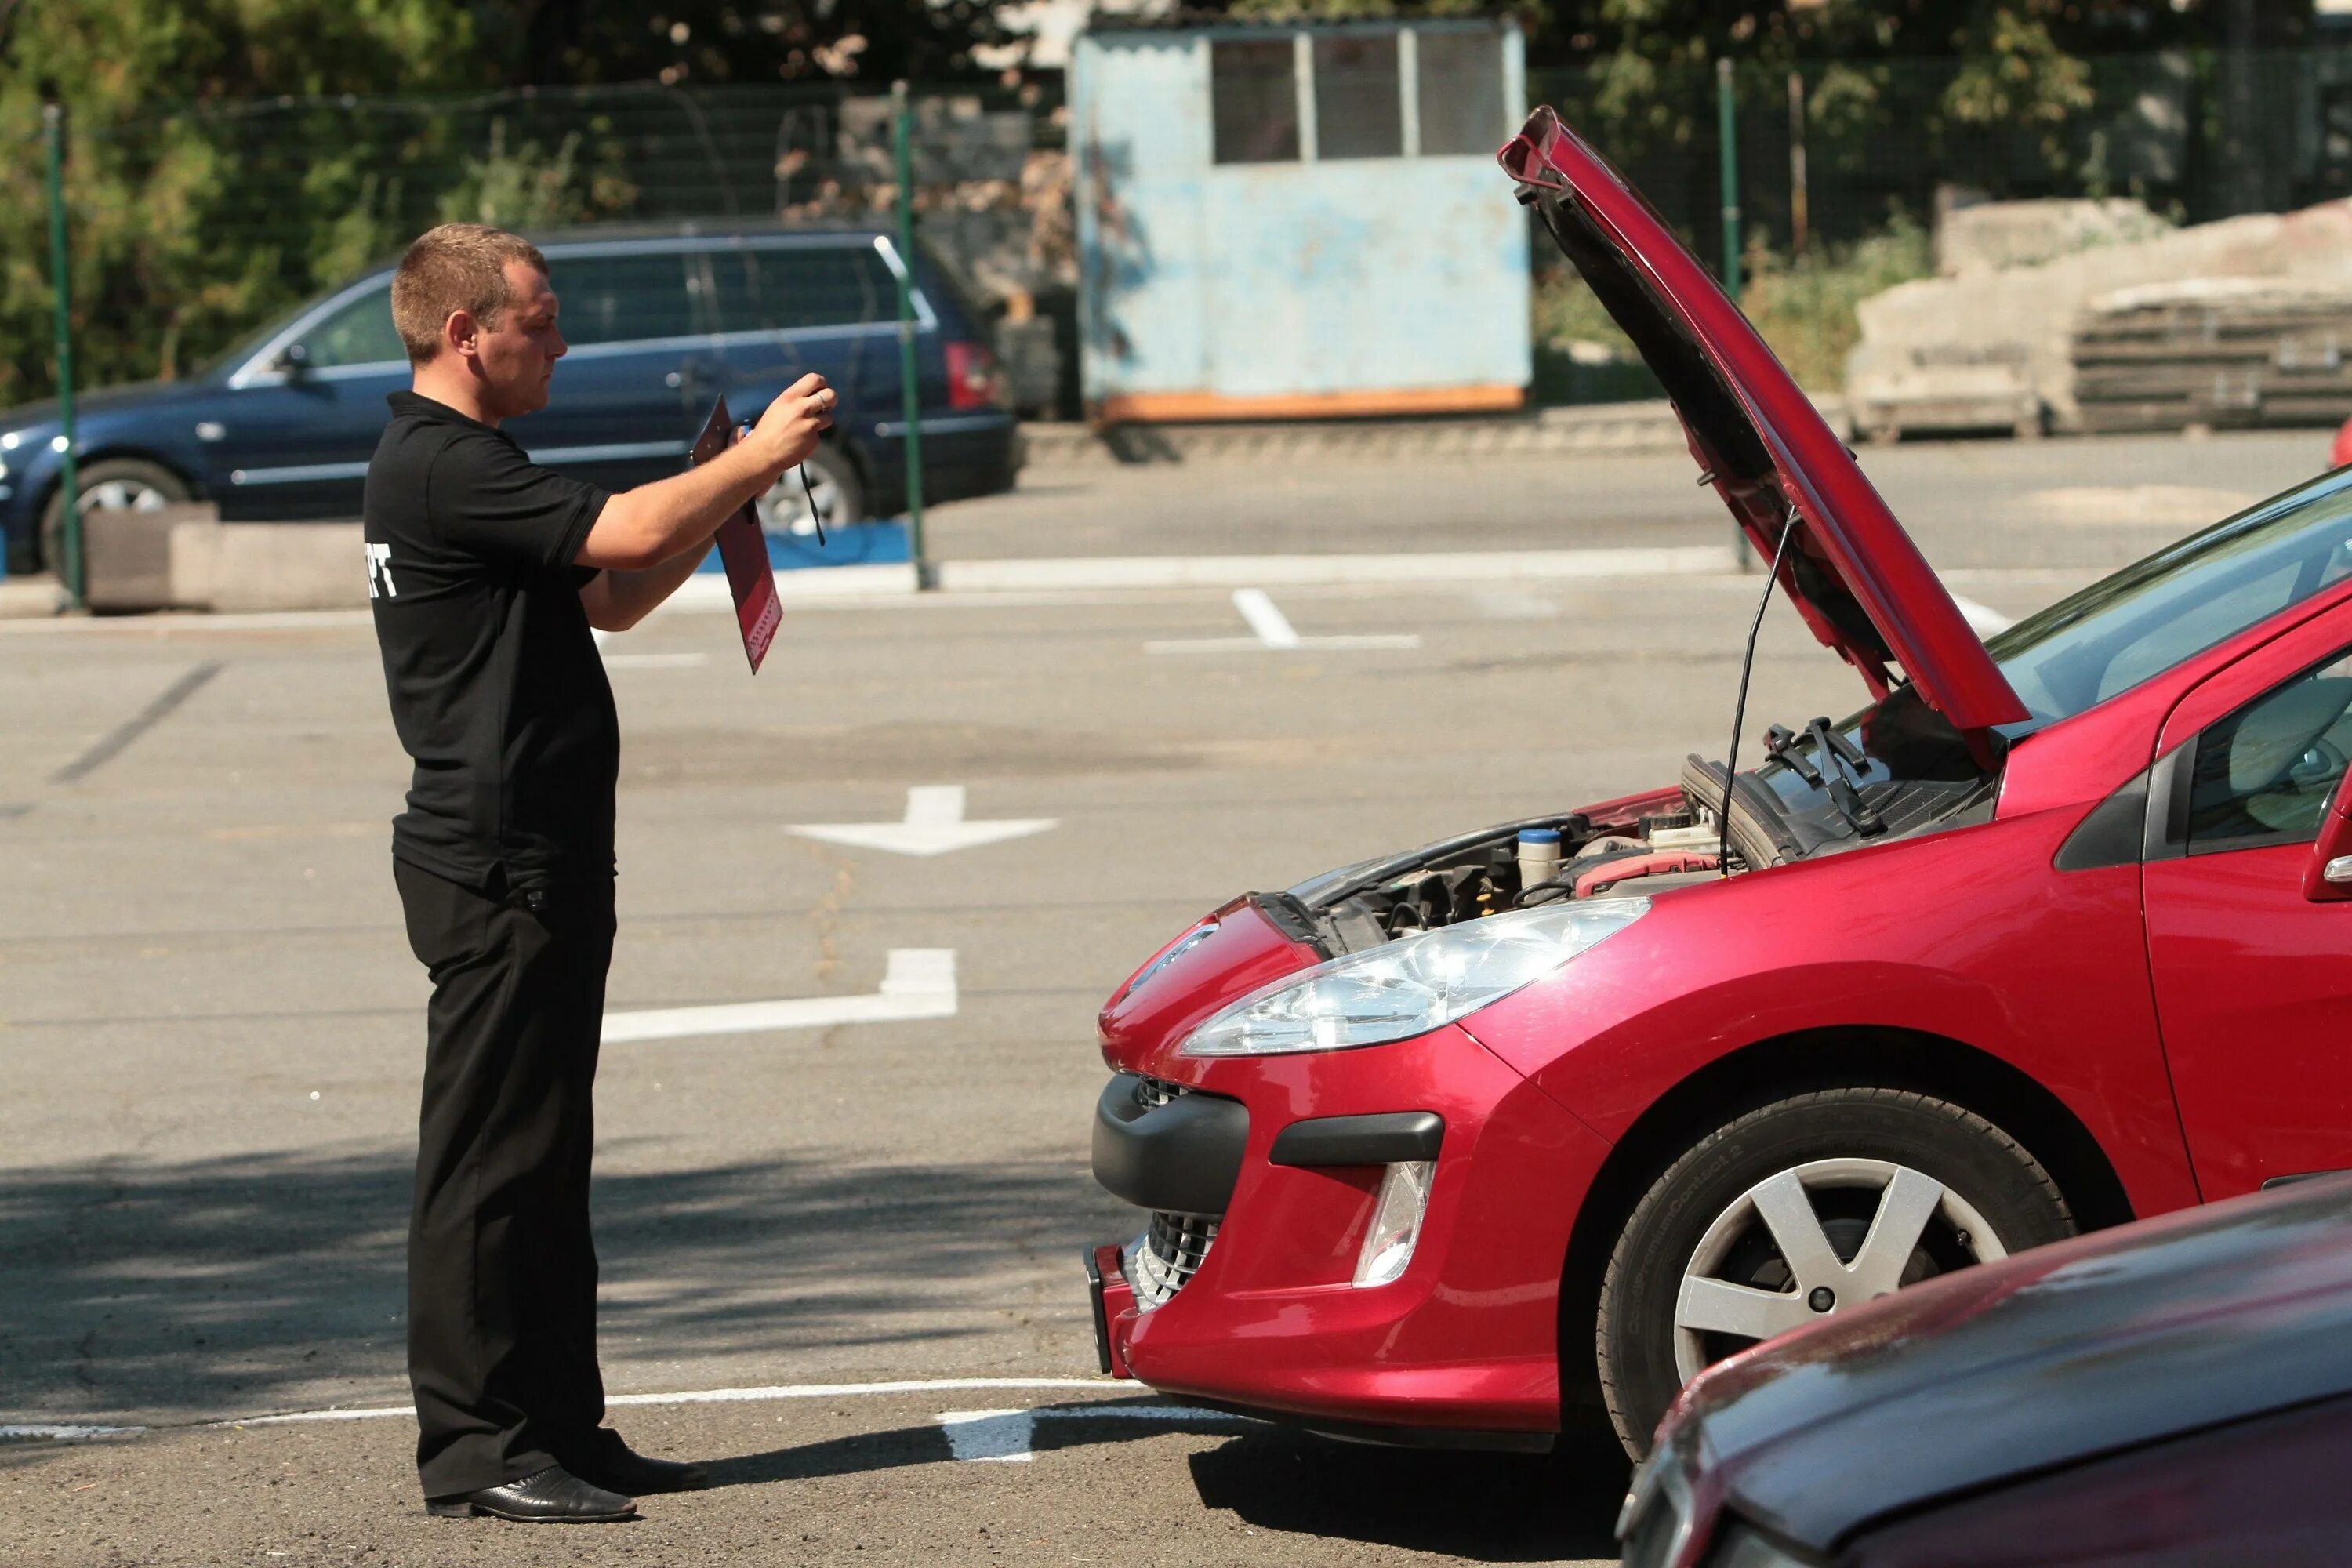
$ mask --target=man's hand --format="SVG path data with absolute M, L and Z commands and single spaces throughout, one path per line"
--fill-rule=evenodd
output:
M 723 521 L 752 499 L 762 494 L 815 449 L 823 431 L 831 426 L 836 395 L 822 376 L 812 372 L 773 400 L 749 435 L 708 461 L 675 477 L 646 485 L 610 498 L 598 516 L 576 560 L 583 565 L 626 572 L 650 569 L 704 545 Z
M 755 444 L 763 467 L 771 470 L 771 481 L 804 460 L 818 446 L 822 431 L 831 426 L 837 397 L 821 374 L 812 372 L 803 376 L 772 402 L 747 438 L 747 444 Z

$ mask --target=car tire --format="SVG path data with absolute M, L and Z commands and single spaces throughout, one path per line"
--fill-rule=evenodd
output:
M 805 460 L 809 493 L 814 496 L 823 523 L 827 529 L 865 520 L 866 504 L 863 484 L 849 457 L 836 447 L 821 445 Z M 799 470 L 791 468 L 755 503 L 763 531 L 787 539 L 814 538 L 814 529 L 809 526 L 807 500 Z
M 1633 1210 L 1616 1241 L 1602 1282 L 1595 1327 L 1601 1394 L 1621 1442 L 1638 1458 L 1676 1393 L 1696 1368 L 1744 1346 L 1917 1279 L 2062 1238 L 2077 1228 L 2064 1196 L 2033 1154 L 1991 1122 L 1959 1105 L 1906 1089 L 1854 1086 L 1809 1091 L 1750 1110 L 1699 1138 L 1669 1164 Z M 1891 1197 L 1896 1216 L 1921 1215 L 1909 1242 L 1872 1234 Z M 1806 1267 L 1792 1269 L 1780 1233 L 1791 1234 Z
M 78 468 L 77 484 L 85 512 L 100 502 L 126 510 L 145 510 L 187 502 L 194 497 L 190 487 L 177 473 L 156 463 L 136 458 L 104 458 Z M 47 569 L 62 572 L 62 540 L 65 511 L 62 487 L 53 489 L 44 508 L 40 528 L 39 561 Z

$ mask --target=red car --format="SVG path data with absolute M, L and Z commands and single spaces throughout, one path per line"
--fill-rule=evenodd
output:
M 1767 732 L 1761 764 L 1733 773 L 1697 757 L 1651 793 L 1478 830 L 1226 904 L 1154 955 L 1103 1007 L 1094 1170 L 1105 1187 L 1151 1213 L 1139 1240 L 1090 1255 L 1106 1367 L 1192 1399 L 1386 1440 L 1544 1447 L 1579 1410 L 1603 1405 L 1636 1453 L 1685 1380 L 1725 1354 L 1917 1280 L 2092 1228 L 2352 1164 L 2352 828 L 2343 791 L 2352 737 L 2352 472 L 2330 475 L 2197 534 L 1982 643 L 1837 438 L 1698 263 L 1601 159 L 1542 110 L 1502 153 L 1504 166 L 1673 395 L 1700 467 L 1820 642 L 1854 668 L 1871 700 L 1853 719 Z

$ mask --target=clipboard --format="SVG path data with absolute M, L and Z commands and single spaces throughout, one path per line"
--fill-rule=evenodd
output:
M 736 610 L 739 626 L 751 673 L 757 673 L 781 624 L 781 605 L 775 587 L 766 541 L 753 503 L 748 502 L 719 527 L 715 537 Z M 693 443 L 690 462 L 701 465 L 727 449 L 737 437 L 722 395 Z

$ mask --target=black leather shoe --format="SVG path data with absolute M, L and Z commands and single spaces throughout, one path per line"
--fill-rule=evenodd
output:
M 634 1496 L 701 1489 L 709 1485 L 709 1474 L 698 1465 L 654 1458 L 638 1454 L 615 1440 L 596 1455 L 576 1457 L 572 1468 L 576 1474 L 600 1487 Z
M 559 1466 L 551 1466 L 520 1479 L 464 1494 L 428 1500 L 427 1513 L 438 1517 L 488 1516 L 520 1522 L 608 1522 L 634 1519 L 637 1513 L 632 1498 L 587 1482 Z

